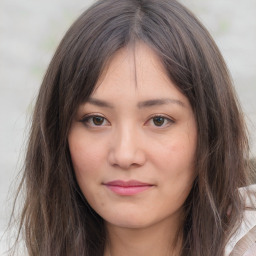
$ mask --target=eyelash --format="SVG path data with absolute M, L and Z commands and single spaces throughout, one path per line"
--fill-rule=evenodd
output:
M 89 127 L 100 127 L 104 125 L 100 124 L 102 125 L 97 125 L 94 123 L 93 125 L 93 118 L 102 118 L 104 123 L 105 122 L 107 121 L 108 125 L 110 123 L 106 118 L 100 115 L 96 114 L 90 114 L 92 115 L 87 115 L 81 119 L 81 122 L 85 125 Z
M 94 128 L 95 127 L 109 126 L 110 122 L 104 117 L 100 115 L 96 114 L 92 114 L 84 117 L 80 120 L 85 126 Z M 159 128 L 165 128 L 167 125 L 167 127 L 172 124 L 176 122 L 172 119 L 163 115 L 155 115 L 153 116 L 152 116 L 144 123 L 147 124 L 152 121 L 153 122 L 154 122 L 154 118 L 162 118 L 164 122 L 164 123 L 159 125 L 159 126 L 154 123 L 153 126 Z M 98 125 L 93 122 L 93 118 L 100 118 L 103 123 Z M 104 122 L 107 122 L 107 125 L 104 125 Z
M 150 121 L 155 122 L 153 121 L 155 117 L 156 118 L 161 118 L 165 121 L 164 122 L 165 125 L 158 126 L 154 124 L 154 126 L 159 128 L 163 128 L 167 127 L 175 122 L 174 120 L 169 117 L 167 117 L 164 115 L 158 115 L 160 114 L 152 116 L 151 116 L 146 123 L 149 123 Z

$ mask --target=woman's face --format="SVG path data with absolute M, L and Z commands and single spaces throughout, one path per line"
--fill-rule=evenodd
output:
M 142 228 L 164 221 L 177 218 L 181 213 L 182 206 L 190 191 L 195 177 L 194 163 L 197 137 L 197 129 L 194 115 L 188 100 L 175 86 L 168 77 L 157 55 L 144 44 L 138 43 L 135 50 L 125 48 L 119 51 L 114 55 L 107 69 L 97 85 L 96 89 L 87 102 L 79 107 L 76 117 L 73 121 L 68 139 L 72 161 L 77 181 L 86 199 L 93 209 L 108 223 L 119 227 Z

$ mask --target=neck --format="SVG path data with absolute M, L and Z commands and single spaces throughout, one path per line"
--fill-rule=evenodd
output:
M 179 256 L 181 251 L 182 243 L 182 235 L 178 235 L 178 231 L 180 227 L 178 222 L 167 223 L 166 221 L 162 221 L 162 223 L 158 223 L 149 227 L 143 228 L 128 228 L 118 227 L 113 225 L 109 223 L 106 223 L 107 232 L 108 232 L 107 238 L 108 240 L 104 256 L 114 256 L 118 255 L 127 256 L 145 256 L 143 255 L 152 256 Z

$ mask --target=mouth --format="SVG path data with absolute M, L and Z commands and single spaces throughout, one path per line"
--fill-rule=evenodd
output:
M 102 184 L 104 185 L 113 192 L 119 195 L 128 196 L 134 195 L 142 192 L 149 189 L 155 185 L 147 183 L 146 183 L 135 180 L 124 181 L 120 180 L 115 180 Z

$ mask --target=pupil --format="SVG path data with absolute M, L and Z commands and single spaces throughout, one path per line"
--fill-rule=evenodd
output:
M 96 125 L 101 125 L 103 123 L 104 119 L 104 118 L 97 116 L 99 117 L 93 117 L 93 123 Z
M 152 119 L 154 120 L 153 121 L 156 126 L 160 126 L 163 125 L 164 121 L 164 118 L 162 117 L 156 117 Z

